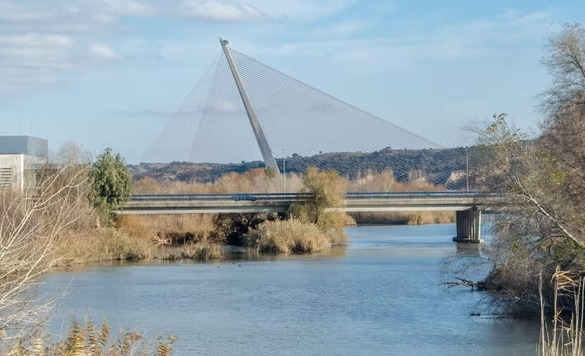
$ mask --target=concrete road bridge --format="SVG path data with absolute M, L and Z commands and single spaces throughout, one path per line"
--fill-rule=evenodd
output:
M 381 212 L 404 211 L 455 211 L 457 232 L 454 241 L 468 243 L 481 243 L 481 204 L 479 192 L 471 191 L 430 191 L 426 192 L 353 192 L 347 193 L 342 206 L 328 209 L 347 212 Z M 236 193 L 234 194 L 179 194 L 133 195 L 130 200 L 118 213 L 123 215 L 136 214 L 182 214 L 205 213 L 211 214 L 222 213 L 284 213 L 292 203 L 311 200 L 311 194 L 295 193 Z

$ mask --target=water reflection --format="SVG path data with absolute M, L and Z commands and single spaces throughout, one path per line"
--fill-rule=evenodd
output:
M 457 255 L 469 257 L 480 257 L 481 250 L 482 246 L 478 244 L 456 243 L 456 251 Z
M 327 259 L 343 259 L 346 255 L 347 245 L 337 246 L 327 251 L 316 252 L 308 254 L 264 254 L 254 251 L 247 250 L 244 248 L 231 247 L 224 250 L 226 262 L 251 261 L 289 261 L 293 260 L 312 261 Z

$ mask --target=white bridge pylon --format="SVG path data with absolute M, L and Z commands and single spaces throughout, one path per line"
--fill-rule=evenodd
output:
M 267 168 L 271 168 L 278 173 L 279 169 L 263 131 L 254 109 L 250 102 L 244 86 L 239 75 L 237 68 L 231 57 L 228 47 L 229 40 L 221 38 L 219 40 L 224 54 L 228 63 L 235 82 L 239 92 L 249 120 L 255 137 L 259 147 L 264 162 Z

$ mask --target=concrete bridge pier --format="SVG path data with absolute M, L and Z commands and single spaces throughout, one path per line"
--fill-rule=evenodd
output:
M 484 242 L 481 238 L 481 211 L 474 209 L 472 210 L 456 211 L 456 237 L 453 238 L 453 241 L 459 243 L 471 243 L 478 244 Z

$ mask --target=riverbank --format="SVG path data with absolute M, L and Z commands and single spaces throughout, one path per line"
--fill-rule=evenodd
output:
M 58 259 L 54 266 L 63 267 L 78 265 L 90 265 L 110 261 L 188 260 L 203 261 L 218 261 L 224 258 L 223 250 L 225 246 L 233 245 L 269 253 L 299 253 L 320 251 L 345 242 L 345 235 L 335 229 L 322 236 L 310 223 L 305 229 L 302 224 L 286 223 L 282 226 L 270 225 L 274 231 L 268 233 L 266 227 L 255 231 L 263 221 L 274 221 L 279 217 L 262 214 L 249 214 L 240 217 L 205 214 L 186 215 L 134 216 L 121 216 L 113 226 L 98 228 L 88 228 L 81 230 L 67 232 L 59 246 Z M 453 213 L 408 212 L 410 213 L 368 213 L 350 214 L 358 225 L 422 225 L 440 223 L 453 223 Z M 268 236 L 265 242 L 253 244 L 261 236 Z M 344 225 L 354 225 L 353 219 L 345 220 Z M 250 229 L 254 230 L 253 234 L 246 239 Z M 314 231 L 307 235 L 305 231 Z M 242 236 L 237 238 L 229 234 Z

